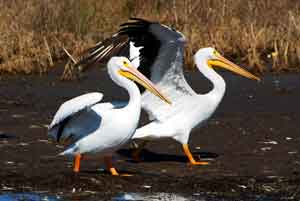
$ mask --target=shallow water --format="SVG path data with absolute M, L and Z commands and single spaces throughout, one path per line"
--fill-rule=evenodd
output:
M 5 193 L 0 195 L 0 201 L 62 201 L 62 199 L 58 196 L 51 196 L 35 193 Z
M 218 196 L 210 195 L 203 193 L 195 193 L 189 196 L 183 196 L 178 194 L 172 193 L 121 193 L 110 199 L 116 201 L 159 201 L 157 200 L 164 201 L 175 201 L 173 200 L 180 201 L 231 201 L 235 200 L 244 201 L 276 201 L 281 199 L 279 198 L 273 198 L 265 196 L 259 196 L 259 195 L 247 197 L 239 198 L 236 197 L 232 198 L 226 198 Z M 0 195 L 0 201 L 64 201 L 65 199 L 59 196 L 55 196 L 35 193 L 6 193 Z M 85 197 L 81 197 L 80 201 L 87 200 L 101 200 L 101 196 L 99 194 L 99 198 L 94 198 L 96 197 L 90 198 L 89 196 Z M 79 201 L 78 196 L 75 200 Z M 73 200 L 69 198 L 67 200 Z
M 268 197 L 266 196 L 258 195 L 243 197 L 226 198 L 218 196 L 212 195 L 208 195 L 204 193 L 194 193 L 193 195 L 187 196 L 183 196 L 178 194 L 172 193 L 122 193 L 117 196 L 112 198 L 113 201 L 130 201 L 134 200 L 143 201 L 238 201 L 278 201 L 282 199 L 278 197 L 274 198 Z

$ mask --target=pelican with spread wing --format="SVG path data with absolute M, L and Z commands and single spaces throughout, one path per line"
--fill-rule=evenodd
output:
M 121 87 L 125 88 L 128 92 L 129 96 L 129 102 L 122 106 L 114 103 L 100 103 L 103 96 L 101 93 L 90 93 L 79 96 L 68 101 L 62 104 L 56 113 L 49 127 L 48 134 L 57 141 L 70 139 L 75 142 L 59 155 L 75 155 L 75 160 L 74 171 L 78 173 L 80 166 L 80 158 L 82 154 L 89 153 L 101 153 L 104 157 L 105 162 L 112 175 L 118 175 L 118 173 L 111 163 L 111 156 L 114 151 L 131 139 L 137 127 L 140 116 L 141 106 L 141 95 L 139 89 L 133 81 L 136 81 L 161 99 L 170 104 L 170 101 L 163 95 L 159 91 L 149 80 L 133 67 L 129 60 L 125 57 L 112 57 L 108 63 L 107 67 L 109 75 L 114 82 Z
M 198 125 L 200 125 L 212 115 L 218 106 L 224 95 L 226 83 L 222 77 L 214 71 L 213 67 L 221 67 L 251 79 L 259 80 L 259 78 L 226 59 L 222 56 L 213 48 L 204 48 L 199 50 L 194 56 L 194 60 L 199 71 L 212 82 L 213 88 L 209 93 L 203 94 L 197 94 L 188 84 L 185 79 L 183 71 L 185 38 L 183 34 L 171 28 L 156 22 L 150 22 L 142 19 L 132 18 L 129 22 L 122 24 L 119 31 L 109 39 L 106 39 L 104 43 L 99 43 L 84 55 L 78 64 L 92 63 L 100 60 L 111 52 L 115 53 L 124 49 L 128 48 L 129 57 L 137 68 L 162 90 L 172 101 L 172 108 L 160 102 L 158 98 L 145 91 L 142 95 L 142 107 L 149 115 L 150 123 L 136 130 L 133 139 L 137 139 L 141 138 L 146 139 L 172 138 L 181 143 L 185 154 L 188 158 L 191 164 L 196 165 L 207 164 L 206 162 L 196 161 L 190 151 L 188 144 L 189 137 L 192 129 Z M 130 39 L 120 47 L 121 43 L 117 39 L 126 36 Z M 105 51 L 108 47 L 111 51 Z

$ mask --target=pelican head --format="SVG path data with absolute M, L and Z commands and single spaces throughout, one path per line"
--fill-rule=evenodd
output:
M 209 67 L 213 67 L 215 66 L 224 68 L 231 71 L 248 78 L 256 80 L 260 80 L 261 79 L 242 68 L 225 58 L 221 55 L 218 51 L 211 47 L 207 47 L 209 48 L 203 48 L 197 51 L 197 52 L 195 55 L 195 59 L 200 58 L 204 58 L 206 62 L 207 60 L 207 64 Z
M 117 80 L 113 77 L 123 77 L 132 81 L 135 81 L 144 87 L 152 93 L 157 96 L 164 101 L 169 104 L 171 104 L 171 101 L 160 92 L 154 84 L 135 68 L 129 60 L 125 57 L 112 57 L 109 61 L 107 67 L 108 65 L 108 70 L 113 80 Z

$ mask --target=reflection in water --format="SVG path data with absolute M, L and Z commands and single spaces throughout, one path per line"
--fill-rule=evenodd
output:
M 43 195 L 35 193 L 6 193 L 4 194 L 0 194 L 0 201 L 61 201 L 60 197 L 58 196 L 51 196 Z
M 203 193 L 195 193 L 186 197 L 173 193 L 121 193 L 111 199 L 114 201 L 235 201 L 239 200 L 244 201 L 271 201 L 286 200 L 286 198 L 274 196 L 259 195 L 255 195 L 243 197 L 222 197 L 215 195 L 210 194 L 210 195 Z M 6 193 L 4 194 L 0 194 L 0 201 L 64 201 L 60 196 L 49 196 L 44 194 L 32 193 Z M 82 196 L 79 201 L 95 201 L 102 200 L 101 192 L 98 196 Z M 74 200 L 78 201 L 78 196 Z
M 156 193 L 152 194 L 148 193 L 122 193 L 124 194 L 120 194 L 112 199 L 114 201 L 153 201 L 159 201 L 157 200 L 166 201 L 175 201 L 173 200 L 180 201 L 184 201 L 191 200 L 176 194 L 166 193 Z
M 122 193 L 117 196 L 112 198 L 113 201 L 238 201 L 236 200 L 243 201 L 276 201 L 281 200 L 281 198 L 276 196 L 277 197 L 271 197 L 263 195 L 258 195 L 238 197 L 226 197 L 228 198 L 218 196 L 210 195 L 208 195 L 204 193 L 196 193 L 190 196 L 184 197 L 180 195 L 173 193 L 151 193 L 153 194 L 147 193 Z

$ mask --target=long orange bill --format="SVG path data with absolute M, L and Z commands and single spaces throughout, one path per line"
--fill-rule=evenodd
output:
M 225 58 L 219 54 L 215 56 L 217 57 L 217 59 L 211 60 L 208 61 L 209 65 L 217 66 L 222 67 L 226 69 L 241 75 L 248 78 L 260 81 L 260 78 L 256 76 L 242 68 Z
M 161 93 L 157 87 L 148 79 L 134 67 L 130 65 L 126 65 L 126 66 L 128 70 L 119 70 L 119 72 L 121 75 L 137 82 L 140 84 L 152 93 L 157 96 L 164 101 L 169 104 L 171 104 L 171 101 Z

